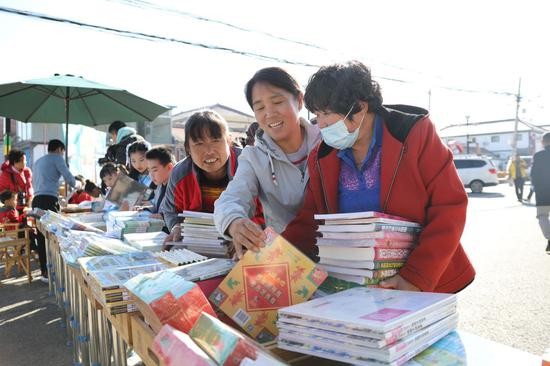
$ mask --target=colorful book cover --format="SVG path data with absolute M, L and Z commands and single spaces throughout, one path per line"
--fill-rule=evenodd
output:
M 188 335 L 168 325 L 164 325 L 155 337 L 152 347 L 153 352 L 158 356 L 165 366 L 177 366 L 181 365 L 196 366 L 215 366 L 216 364 Z
M 219 365 L 230 366 L 238 366 L 243 359 L 247 358 L 255 360 L 259 351 L 259 347 L 249 341 L 239 333 L 217 319 L 204 313 L 198 320 L 189 333 L 190 337 Z
M 138 299 L 137 304 L 146 319 L 154 330 L 158 331 L 163 324 L 168 324 L 181 331 L 188 333 L 200 316 L 202 312 L 208 313 L 215 317 L 215 312 L 198 285 L 192 282 L 186 280 L 172 272 L 168 271 L 139 276 L 128 281 L 124 286 Z
M 276 233 L 270 227 L 265 230 L 267 236 L 266 246 L 257 253 L 248 251 L 216 290 L 210 295 L 210 300 L 229 316 L 256 340 L 262 343 L 274 340 L 277 335 L 276 321 L 278 309 L 307 301 L 327 276 L 327 273 L 282 237 Z

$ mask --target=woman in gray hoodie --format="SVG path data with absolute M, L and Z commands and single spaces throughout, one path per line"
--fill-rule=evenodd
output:
M 276 67 L 260 69 L 246 84 L 245 92 L 248 103 L 253 110 L 260 127 L 256 134 L 255 146 L 246 146 L 240 155 L 238 168 L 234 177 L 215 204 L 214 218 L 217 229 L 233 241 L 237 257 L 241 258 L 244 248 L 256 251 L 264 244 L 265 237 L 261 227 L 249 219 L 255 210 L 254 198 L 258 197 L 263 208 L 266 225 L 273 227 L 275 231 L 281 233 L 302 206 L 306 184 L 308 180 L 307 165 L 307 155 L 321 140 L 319 128 L 298 115 L 303 106 L 303 94 L 297 81 L 283 69 Z

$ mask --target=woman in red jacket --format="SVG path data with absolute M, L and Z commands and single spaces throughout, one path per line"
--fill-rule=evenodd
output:
M 381 287 L 421 291 L 458 292 L 474 280 L 475 272 L 460 243 L 466 217 L 467 197 L 454 166 L 452 153 L 443 145 L 425 109 L 407 106 L 383 106 L 379 84 L 371 79 L 370 69 L 359 62 L 351 62 L 323 67 L 311 77 L 305 93 L 305 106 L 315 114 L 324 140 L 308 157 L 308 167 L 310 176 L 303 208 L 297 216 L 287 227 L 283 235 L 307 254 L 316 255 L 314 214 L 371 211 L 378 211 L 400 216 L 422 224 L 423 228 L 415 248 L 398 274 L 380 283 Z
M 7 160 L 1 165 L 0 184 L 0 191 L 9 190 L 17 194 L 17 209 L 20 214 L 22 214 L 25 207 L 29 207 L 32 200 L 33 193 L 32 182 L 32 174 L 30 169 L 26 165 L 26 157 L 24 152 L 13 148 L 7 155 Z

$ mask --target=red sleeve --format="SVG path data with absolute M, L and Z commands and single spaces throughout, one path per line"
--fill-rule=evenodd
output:
M 32 171 L 28 168 L 27 168 L 23 170 L 26 180 L 26 187 L 25 187 L 28 199 L 29 203 L 34 195 L 34 192 L 32 184 Z
M 313 193 L 309 181 L 306 187 L 306 193 L 303 206 L 302 207 L 295 218 L 288 224 L 285 230 L 281 235 L 305 254 L 311 257 L 317 256 L 318 252 L 318 249 L 316 245 L 316 232 L 318 227 L 314 219 L 314 213 L 319 212 L 316 206 Z
M 424 291 L 433 291 L 443 274 L 450 265 L 456 251 L 460 244 L 460 240 L 465 224 L 468 198 L 454 166 L 452 152 L 444 146 L 436 132 L 433 124 L 427 119 L 419 122 L 408 137 L 408 149 L 418 161 L 417 167 L 419 175 L 425 188 L 428 200 L 426 204 L 424 226 L 419 238 L 418 245 L 410 255 L 405 265 L 399 272 L 402 277 Z

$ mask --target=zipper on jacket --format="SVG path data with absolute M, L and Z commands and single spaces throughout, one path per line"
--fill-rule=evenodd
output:
M 389 200 L 391 193 L 396 177 L 401 162 L 404 154 L 407 146 L 406 143 L 407 138 L 405 141 L 402 146 L 397 164 L 396 168 L 395 168 L 389 188 L 384 203 L 382 210 L 382 212 L 386 212 L 388 203 L 389 203 Z

